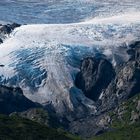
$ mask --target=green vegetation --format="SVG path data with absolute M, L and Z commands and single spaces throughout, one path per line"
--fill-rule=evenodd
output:
M 81 139 L 64 131 L 60 128 L 59 129 L 54 129 L 47 126 L 50 120 L 49 116 L 48 116 L 47 112 L 45 112 L 39 109 L 34 109 L 33 112 L 31 112 L 31 115 L 34 112 L 34 116 L 32 117 L 32 120 L 26 119 L 25 118 L 17 116 L 19 115 L 5 116 L 5 115 L 0 115 L 0 140 L 80 140 Z M 111 119 L 111 123 L 109 127 L 112 128 L 112 131 L 101 134 L 102 135 L 96 136 L 88 140 L 140 140 L 140 108 L 138 107 L 138 104 L 140 102 L 140 94 L 128 100 L 128 101 L 121 104 L 115 111 L 111 112 L 108 113 Z M 139 115 L 139 117 L 136 117 L 136 119 L 132 119 L 135 118 L 136 115 L 135 114 Z M 136 113 L 133 115 L 132 112 Z M 44 124 L 46 124 L 45 126 Z
M 67 134 L 67 132 L 62 131 L 58 131 L 54 129 L 48 127 L 44 125 L 42 125 L 33 121 L 16 116 L 11 116 L 11 117 L 3 115 L 0 115 L 0 140 L 77 140 L 81 138 L 78 138 L 69 134 Z
M 139 108 L 137 108 L 138 104 L 138 101 L 140 101 L 140 94 L 137 95 L 130 99 L 126 102 L 122 103 L 116 110 L 117 111 L 109 112 L 109 116 L 110 116 L 112 121 L 110 127 L 111 129 L 112 127 L 112 131 L 104 133 L 104 134 L 97 136 L 94 137 L 89 140 L 140 140 L 140 112 Z M 135 114 L 139 115 L 135 121 L 132 118 L 132 112 L 135 112 Z
M 109 132 L 107 132 L 99 136 L 94 137 L 91 139 L 89 140 L 140 140 L 140 123 L 136 123 L 138 124 L 129 125 L 113 131 Z
M 121 104 L 117 110 L 118 111 L 112 112 L 114 113 L 110 116 L 112 120 L 112 122 L 111 127 L 116 128 L 120 129 L 118 128 L 128 127 L 126 126 L 131 125 L 135 123 L 139 123 L 140 122 L 140 111 L 138 108 L 137 110 L 138 102 L 140 99 L 140 94 L 139 94 L 137 95 L 125 102 Z M 133 118 L 132 116 L 132 112 L 136 112 L 134 113 L 138 115 L 136 116 L 139 116 L 133 123 L 132 118 Z

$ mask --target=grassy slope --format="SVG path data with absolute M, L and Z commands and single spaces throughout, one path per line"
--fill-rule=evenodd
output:
M 112 123 L 111 123 L 110 127 L 114 129 L 114 131 L 108 132 L 103 134 L 99 136 L 97 136 L 93 138 L 90 139 L 93 140 L 140 140 L 140 116 L 139 118 L 136 122 L 132 124 L 130 120 L 131 118 L 131 112 L 134 111 L 137 113 L 140 113 L 136 108 L 137 106 L 138 100 L 140 100 L 140 94 L 130 99 L 126 102 L 122 104 L 119 108 L 123 110 L 123 112 L 120 119 L 118 116 L 117 112 L 109 112 L 110 115 L 112 119 Z
M 71 135 L 66 133 L 67 132 L 59 131 L 59 132 L 54 129 L 48 127 L 27 119 L 24 119 L 16 116 L 8 117 L 10 116 L 0 115 L 0 140 L 74 140 L 79 139 Z
M 92 140 L 140 140 L 140 123 L 136 124 L 135 124 L 128 126 L 126 126 L 114 131 L 105 133 L 99 136 L 97 136 L 91 139 Z

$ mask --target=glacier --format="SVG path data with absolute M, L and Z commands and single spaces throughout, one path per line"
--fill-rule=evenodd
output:
M 55 108 L 58 113 L 63 114 L 67 110 L 72 111 L 80 106 L 84 106 L 93 113 L 96 112 L 95 102 L 91 100 L 84 96 L 81 90 L 77 89 L 74 84 L 75 76 L 79 70 L 80 64 L 82 59 L 89 56 L 95 56 L 99 54 L 103 54 L 112 62 L 114 66 L 120 63 L 114 56 L 118 56 L 120 61 L 126 61 L 129 57 L 123 49 L 130 43 L 140 39 L 140 12 L 133 12 L 128 14 L 122 14 L 115 16 L 105 17 L 100 17 L 75 23 L 55 24 L 35 24 L 23 25 L 15 29 L 4 41 L 4 43 L 0 44 L 0 64 L 5 66 L 0 68 L 0 83 L 3 85 L 12 86 L 16 86 L 20 87 L 23 91 L 24 95 L 31 100 L 35 102 L 41 103 L 43 105 L 51 104 Z

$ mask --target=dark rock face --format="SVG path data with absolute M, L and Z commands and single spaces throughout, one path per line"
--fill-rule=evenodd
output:
M 0 29 L 0 34 L 1 32 L 5 34 L 10 34 L 12 31 L 13 30 L 17 27 L 20 27 L 20 25 L 16 23 L 11 24 L 3 25 Z
M 21 26 L 20 25 L 16 23 L 12 23 L 14 24 L 0 25 L 0 44 L 3 43 L 4 40 L 7 36 L 8 35 L 16 28 Z
M 78 88 L 82 90 L 87 97 L 95 101 L 97 101 L 100 95 L 102 94 L 103 96 L 101 99 L 103 105 L 107 107 L 115 105 L 117 102 L 121 102 L 122 100 L 127 99 L 131 97 L 140 92 L 140 46 L 140 42 L 136 42 L 132 44 L 131 44 L 128 49 L 127 51 L 130 56 L 130 59 L 126 62 L 120 65 L 117 65 L 114 69 L 110 62 L 104 58 L 85 58 L 82 62 L 80 72 L 77 74 L 75 83 Z
M 85 137 L 88 137 L 93 135 L 97 135 L 101 133 L 106 131 L 110 131 L 109 124 L 111 123 L 110 118 L 108 115 L 108 113 L 110 110 L 114 112 L 115 108 L 117 108 L 123 101 L 127 101 L 127 100 L 135 95 L 140 93 L 140 41 L 139 41 L 130 45 L 126 48 L 127 53 L 130 55 L 130 59 L 122 64 L 118 65 L 113 68 L 109 61 L 104 59 L 105 58 L 85 58 L 82 62 L 81 68 L 79 73 L 77 75 L 75 83 L 78 88 L 82 89 L 85 95 L 96 102 L 97 113 L 90 115 L 85 118 L 80 119 L 72 122 L 70 124 L 69 130 L 73 133 L 79 134 Z M 101 98 L 98 101 L 98 97 L 102 94 Z M 135 113 L 133 116 L 136 117 Z
M 30 108 L 34 107 L 38 107 L 39 105 L 31 101 L 24 96 L 22 90 L 19 88 L 15 88 L 3 86 L 0 86 L 0 113 L 5 114 L 9 114 L 13 112 L 19 112 L 24 111 Z
M 123 66 L 118 66 L 116 69 L 117 73 L 115 78 L 114 81 L 113 80 L 105 91 L 104 91 L 102 99 L 102 108 L 103 106 L 105 107 L 106 105 L 106 108 L 110 106 L 111 107 L 112 107 L 111 103 L 113 100 L 114 106 L 114 107 L 116 106 L 115 104 L 123 101 L 124 100 L 129 98 L 135 95 L 136 94 L 140 93 L 140 58 L 140 42 L 135 42 L 135 43 L 129 46 L 128 52 L 130 55 L 130 60 L 122 65 Z
M 75 83 L 78 88 L 82 89 L 82 90 L 87 97 L 95 101 L 97 101 L 100 95 L 104 89 L 106 89 L 109 84 L 114 77 L 115 76 L 115 72 L 113 68 L 111 63 L 105 59 L 103 58 L 97 58 L 99 59 L 93 58 L 88 58 L 84 59 L 81 66 L 81 70 L 77 75 Z
M 4 42 L 3 41 L 0 37 L 0 44 Z

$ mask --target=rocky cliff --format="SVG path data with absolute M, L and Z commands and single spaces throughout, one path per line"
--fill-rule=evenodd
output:
M 23 93 L 21 89 L 20 88 L 16 88 L 3 86 L 1 84 L 0 89 L 0 113 L 5 114 L 9 114 L 13 112 L 19 112 L 24 111 L 30 108 L 39 107 L 40 105 L 31 101 L 23 95 Z
M 7 36 L 12 32 L 15 28 L 20 27 L 20 24 L 14 23 L 13 24 L 1 25 L 0 23 L 0 44 L 4 42 L 3 41 L 6 37 Z
M 112 65 L 107 59 L 103 58 L 87 58 L 82 61 L 81 65 L 81 69 L 76 78 L 76 84 L 78 88 L 82 89 L 85 95 L 86 96 L 92 100 L 96 101 L 97 113 L 90 116 L 87 116 L 87 118 L 83 118 L 79 120 L 75 121 L 70 124 L 70 130 L 74 133 L 82 134 L 84 136 L 94 135 L 98 135 L 107 131 L 112 131 L 109 125 L 111 121 L 111 119 L 109 115 L 107 115 L 109 111 L 114 111 L 122 102 L 126 101 L 136 95 L 140 93 L 140 42 L 139 41 L 133 43 L 128 46 L 127 51 L 130 56 L 129 60 L 128 61 L 116 66 L 112 66 Z M 132 120 L 136 118 L 138 119 L 137 115 L 132 112 Z M 129 124 L 132 121 L 128 121 Z

